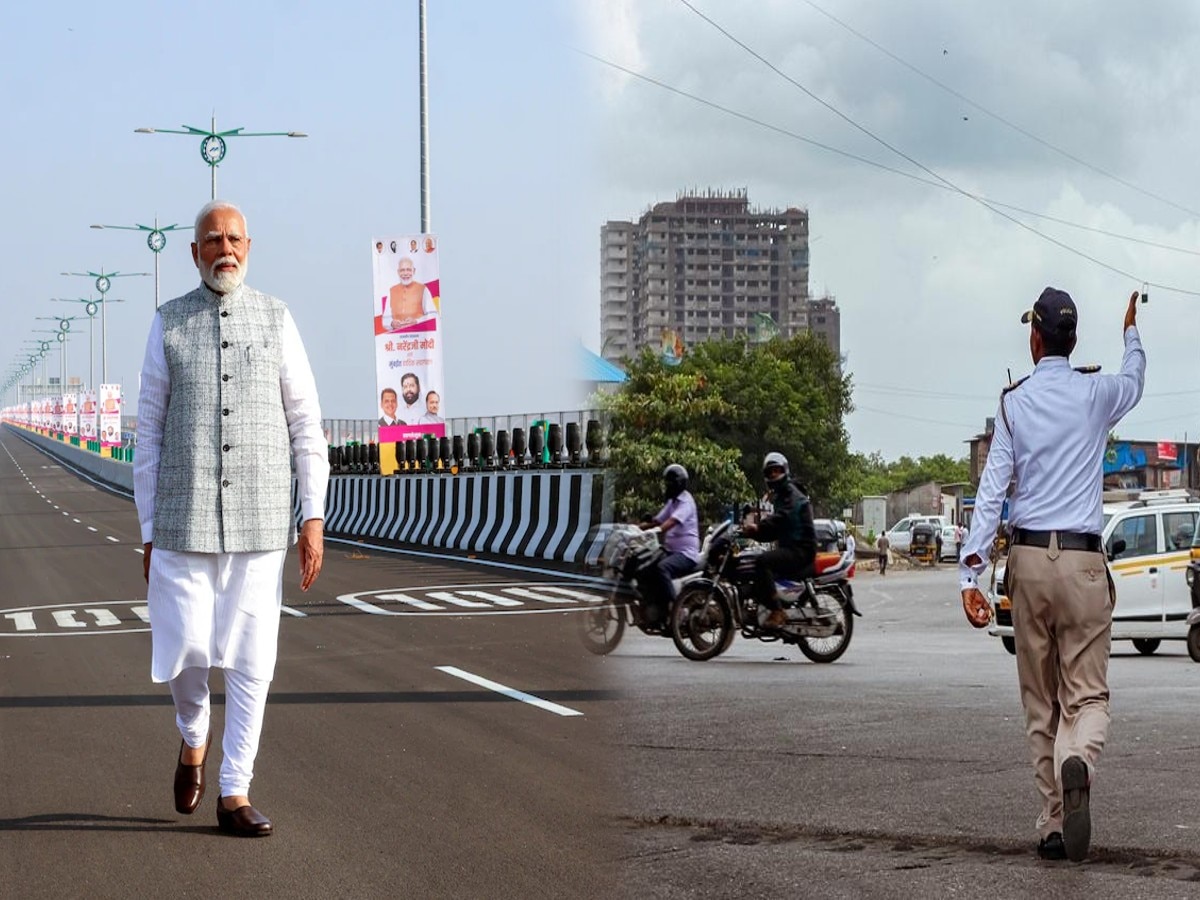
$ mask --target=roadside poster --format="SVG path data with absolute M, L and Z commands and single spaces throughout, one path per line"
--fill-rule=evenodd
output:
M 81 393 L 80 410 L 80 436 L 86 440 L 95 440 L 98 433 L 97 418 L 97 408 L 96 391 L 88 390 Z
M 121 408 L 122 404 L 121 389 L 120 384 L 101 384 L 99 388 L 99 418 L 100 438 L 102 445 L 107 446 L 119 445 L 121 441 Z
M 78 417 L 77 394 L 70 393 L 63 396 L 63 414 L 62 429 L 64 434 L 70 437 L 78 434 Z
M 443 338 L 437 237 L 429 233 L 372 239 L 371 251 L 373 267 L 373 317 L 377 381 L 374 400 L 378 416 L 380 442 L 389 443 L 427 435 L 445 436 L 443 393 Z

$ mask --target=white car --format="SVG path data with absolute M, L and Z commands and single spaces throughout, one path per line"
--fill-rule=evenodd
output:
M 948 524 L 944 516 L 936 515 L 914 515 L 910 514 L 900 520 L 885 532 L 890 544 L 891 551 L 899 553 L 907 553 L 911 545 L 911 534 L 913 526 L 918 523 L 929 523 L 944 531 Z
M 1113 614 L 1112 640 L 1131 640 L 1140 654 L 1154 654 L 1162 640 L 1187 640 L 1187 617 L 1192 610 L 1191 593 L 1184 576 L 1190 560 L 1190 547 L 1200 516 L 1200 503 L 1183 490 L 1142 492 L 1134 501 L 1105 503 L 1102 538 L 1118 597 Z M 1004 589 L 1004 561 L 997 564 L 995 594 L 991 596 L 994 617 L 988 633 L 1000 637 L 1007 652 L 1015 653 L 1010 600 Z

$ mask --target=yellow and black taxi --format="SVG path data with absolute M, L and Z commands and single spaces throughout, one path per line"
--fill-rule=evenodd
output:
M 1188 615 L 1199 601 L 1194 581 L 1200 580 L 1200 545 L 1196 544 L 1197 525 L 1200 518 L 1200 501 L 1184 490 L 1142 491 L 1133 499 L 1109 502 L 1106 494 L 1102 537 L 1118 599 L 1113 613 L 1112 640 L 1130 640 L 1141 654 L 1153 654 L 1164 640 L 1186 640 L 1188 636 Z M 988 633 L 1000 637 L 1006 650 L 1015 654 L 1010 600 L 1004 587 L 1004 560 L 997 567 L 996 586 L 992 596 L 994 617 Z

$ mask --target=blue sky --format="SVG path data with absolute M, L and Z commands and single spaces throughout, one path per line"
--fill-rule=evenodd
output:
M 6 141 L 0 142 L 4 218 L 0 280 L 7 315 L 0 336 L 0 364 L 7 366 L 44 317 L 73 311 L 49 297 L 88 297 L 89 280 L 59 277 L 64 270 L 153 271 L 153 257 L 137 233 L 89 230 L 89 224 L 183 223 L 190 234 L 170 236 L 161 260 L 163 300 L 185 292 L 199 283 L 188 246 L 194 213 L 209 197 L 209 173 L 194 137 L 134 134 L 135 127 L 207 126 L 215 110 L 218 129 L 308 132 L 308 139 L 261 138 L 232 140 L 217 174 L 218 196 L 239 203 L 248 215 L 253 245 L 248 283 L 288 302 L 307 344 L 327 417 L 368 417 L 376 414 L 370 317 L 371 235 L 419 231 L 417 3 L 120 3 L 23 4 L 7 9 L 0 80 L 5 86 Z M 446 337 L 446 404 L 450 415 L 482 415 L 576 408 L 579 398 L 570 378 L 571 348 L 596 316 L 599 221 L 590 213 L 596 194 L 582 62 L 571 49 L 578 37 L 572 6 L 552 0 L 433 2 L 429 6 L 432 226 L 439 238 Z M 153 307 L 153 279 L 119 279 L 110 295 L 127 300 L 108 309 L 109 376 L 133 394 Z M 87 374 L 86 321 L 77 321 L 68 357 L 72 374 Z

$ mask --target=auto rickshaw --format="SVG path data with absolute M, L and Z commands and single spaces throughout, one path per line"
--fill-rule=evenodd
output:
M 937 560 L 937 526 L 929 523 L 920 522 L 913 525 L 911 533 L 910 558 L 915 562 L 934 566 Z

